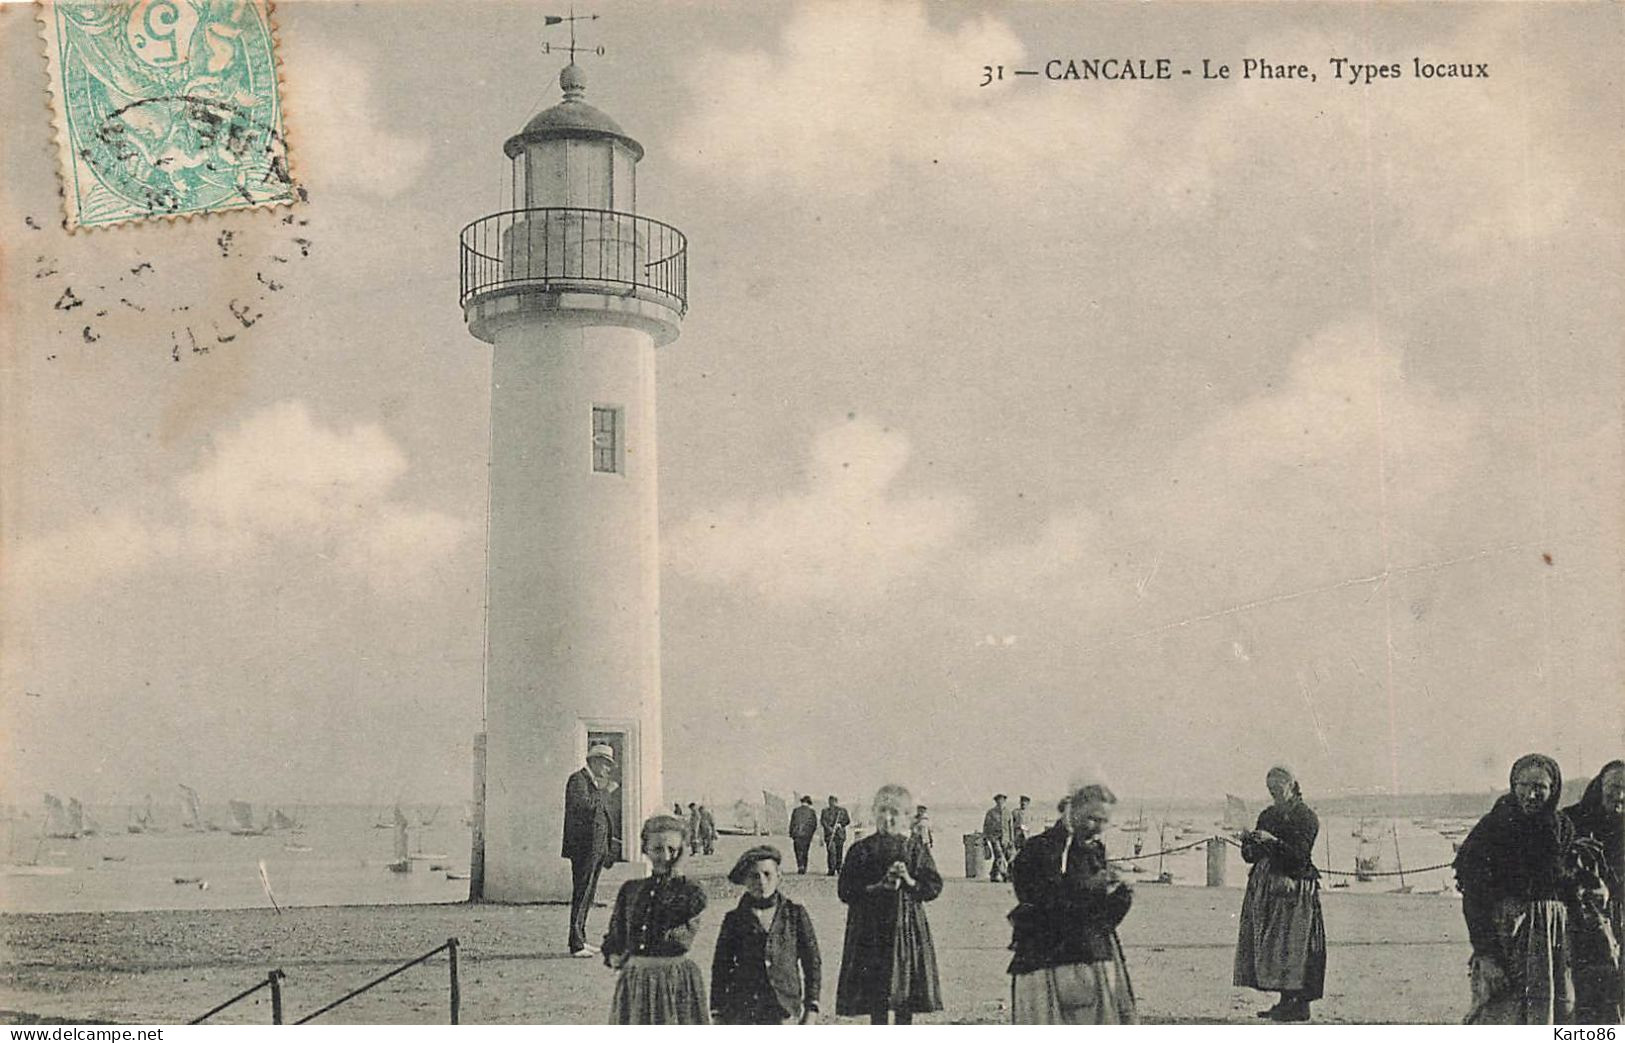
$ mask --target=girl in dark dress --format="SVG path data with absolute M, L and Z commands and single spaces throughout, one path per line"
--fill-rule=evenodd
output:
M 937 898 L 943 885 L 928 848 L 910 836 L 906 817 L 915 804 L 906 788 L 889 784 L 878 791 L 873 805 L 876 832 L 852 844 L 840 872 L 838 895 L 848 908 L 843 958 L 838 981 L 836 1013 L 843 1016 L 869 1016 L 872 1024 L 886 1024 L 888 1012 L 894 1012 L 896 1024 L 910 1024 L 914 1014 L 943 1009 L 933 943 L 923 903 Z
M 1581 857 L 1601 885 L 1594 891 L 1582 891 L 1570 912 L 1571 932 L 1574 942 L 1575 1023 L 1580 1024 L 1620 1024 L 1625 995 L 1625 976 L 1622 972 L 1620 943 L 1625 942 L 1625 902 L 1621 893 L 1625 885 L 1625 761 L 1615 759 L 1602 768 L 1586 789 L 1580 801 L 1565 810 L 1582 842 L 1589 841 L 1587 857 Z
M 1281 993 L 1280 1002 L 1258 1015 L 1278 1021 L 1301 1022 L 1310 1019 L 1310 1004 L 1323 996 L 1327 949 L 1319 891 L 1319 874 L 1311 859 L 1319 828 L 1318 818 L 1302 800 L 1300 787 L 1289 769 L 1278 765 L 1269 771 L 1265 781 L 1275 802 L 1260 814 L 1255 829 L 1242 834 L 1242 857 L 1252 866 L 1241 912 L 1233 979 L 1234 985 Z
M 611 1024 L 705 1024 L 709 1022 L 702 973 L 688 956 L 706 900 L 703 890 L 678 872 L 688 838 L 686 821 L 670 815 L 656 815 L 642 826 L 642 848 L 653 869 L 648 879 L 626 881 L 618 894 L 602 949 L 606 965 L 619 971 L 609 1020 Z
M 1531 753 L 1514 763 L 1510 776 L 1511 792 L 1502 796 L 1462 842 L 1454 864 L 1472 950 L 1469 973 L 1473 1004 L 1465 1020 L 1470 1024 L 1565 1024 L 1572 1016 L 1574 1003 L 1567 903 L 1575 897 L 1577 850 L 1574 826 L 1558 807 L 1563 777 L 1554 759 Z

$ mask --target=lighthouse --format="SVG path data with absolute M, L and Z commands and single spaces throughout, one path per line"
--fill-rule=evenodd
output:
M 565 781 L 595 744 L 614 749 L 612 814 L 623 857 L 637 864 L 639 825 L 661 806 L 661 713 L 655 349 L 676 340 L 686 308 L 686 239 L 678 229 L 638 213 L 636 177 L 645 150 L 612 119 L 585 101 L 586 79 L 573 60 L 558 76 L 564 100 L 534 117 L 502 146 L 511 167 L 511 208 L 473 221 L 460 234 L 460 302 L 469 332 L 492 351 L 485 674 L 485 731 L 476 744 L 475 871 L 471 897 L 503 902 L 562 901 L 571 897 L 570 867 L 560 855 Z

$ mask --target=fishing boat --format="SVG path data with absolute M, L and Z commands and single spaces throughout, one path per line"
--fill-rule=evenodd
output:
M 132 805 L 130 809 L 130 820 L 127 826 L 127 832 L 131 834 L 140 834 L 159 831 L 155 825 L 150 794 L 146 799 L 145 809 L 138 813 Z
M 293 830 L 298 828 L 298 823 L 279 808 L 272 811 L 267 821 L 266 830 Z
M 49 793 L 44 794 L 45 816 L 44 836 L 53 839 L 79 839 L 83 834 L 82 807 L 76 799 L 72 799 L 66 808 L 60 799 Z
M 1252 828 L 1253 823 L 1250 816 L 1245 801 L 1240 797 L 1227 793 L 1225 797 L 1225 811 L 1222 823 L 1222 828 L 1228 831 L 1243 831 Z
M 230 800 L 229 805 L 231 820 L 230 833 L 236 836 L 260 836 L 265 834 L 265 829 L 254 825 L 252 804 L 238 800 Z
M 409 852 L 408 829 L 407 821 L 399 806 L 394 809 L 394 859 L 386 867 L 390 872 L 401 873 L 411 872 L 413 863 Z
M 452 880 L 457 881 L 470 879 L 470 874 L 468 873 L 447 870 L 444 875 L 447 880 Z
M 183 793 L 183 825 L 187 830 L 197 832 L 209 832 L 218 831 L 219 827 L 203 818 L 199 799 L 196 791 L 185 784 L 178 784 Z

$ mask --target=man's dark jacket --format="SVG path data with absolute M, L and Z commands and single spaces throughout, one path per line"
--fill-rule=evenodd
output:
M 788 831 L 788 835 L 794 838 L 811 838 L 818 832 L 819 826 L 817 813 L 811 806 L 799 803 L 791 813 Z
M 562 850 L 562 856 L 573 860 L 597 858 L 608 863 L 612 855 L 612 824 L 606 791 L 592 781 L 588 768 L 584 767 L 569 776 L 565 790 L 565 807 Z

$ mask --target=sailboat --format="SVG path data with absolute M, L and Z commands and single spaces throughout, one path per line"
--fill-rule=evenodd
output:
M 407 821 L 398 804 L 394 810 L 394 860 L 386 865 L 389 870 L 396 873 L 406 873 L 412 871 L 412 860 L 409 853 Z
M 70 798 L 67 809 L 67 815 L 70 829 L 75 838 L 92 834 L 97 831 L 93 822 L 88 822 L 83 806 L 77 798 Z
M 1244 831 L 1250 829 L 1252 825 L 1245 800 L 1228 792 L 1225 796 L 1225 809 L 1222 827 L 1228 831 Z
M 1412 886 L 1406 883 L 1403 865 L 1397 833 L 1397 822 L 1391 826 L 1396 858 L 1396 865 L 1399 876 L 1400 886 L 1392 890 L 1391 893 L 1411 893 Z
M 272 811 L 267 821 L 267 830 L 291 830 L 297 827 L 298 823 L 279 808 Z
M 130 810 L 130 821 L 127 826 L 127 833 L 138 834 L 161 831 L 154 825 L 154 818 L 151 797 L 147 795 L 144 811 L 137 812 L 132 806 Z
M 178 784 L 183 791 L 184 814 L 183 821 L 184 828 L 190 831 L 218 831 L 217 826 L 204 820 L 201 813 L 201 808 L 197 793 L 194 789 L 184 784 Z
M 231 820 L 230 832 L 237 836 L 257 836 L 264 835 L 266 829 L 255 827 L 253 819 L 253 809 L 250 803 L 238 800 L 230 800 L 229 805 Z
M 64 807 L 60 799 L 46 792 L 44 799 L 46 813 L 44 836 L 53 839 L 78 839 L 82 833 L 82 809 L 77 800 L 71 800 L 70 804 L 72 811 Z
M 1139 811 L 1137 819 L 1131 822 L 1125 824 L 1121 827 L 1124 832 L 1135 833 L 1143 833 L 1147 832 L 1147 826 L 1142 805 Z

